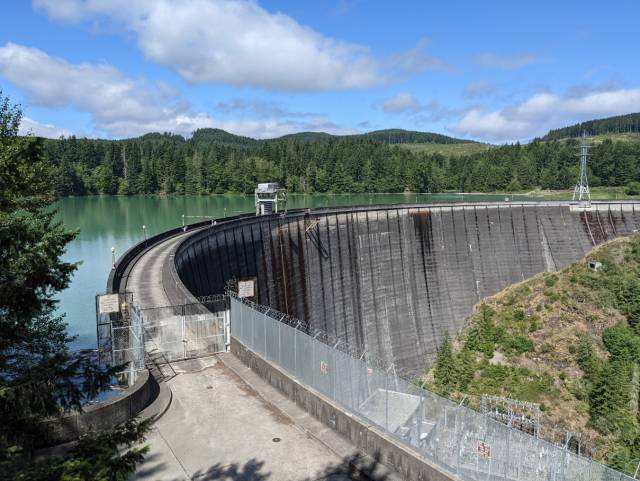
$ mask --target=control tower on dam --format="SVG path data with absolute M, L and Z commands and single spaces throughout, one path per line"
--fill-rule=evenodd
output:
M 541 202 L 519 203 L 497 203 L 379 206 L 291 211 L 287 213 L 242 218 L 201 229 L 181 241 L 174 254 L 175 268 L 180 279 L 193 296 L 223 293 L 230 280 L 256 279 L 255 301 L 307 322 L 312 329 L 320 329 L 395 365 L 397 369 L 415 372 L 432 363 L 443 336 L 457 334 L 476 303 L 510 285 L 544 271 L 556 271 L 581 258 L 596 245 L 619 236 L 636 233 L 640 227 L 640 202 L 593 202 L 588 210 L 565 202 Z

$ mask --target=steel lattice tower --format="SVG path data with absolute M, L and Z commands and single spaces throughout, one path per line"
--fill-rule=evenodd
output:
M 578 180 L 575 186 L 572 201 L 577 200 L 581 202 L 585 201 L 590 204 L 590 193 L 587 178 L 586 166 L 589 146 L 587 145 L 586 131 L 583 131 L 580 148 L 580 170 Z

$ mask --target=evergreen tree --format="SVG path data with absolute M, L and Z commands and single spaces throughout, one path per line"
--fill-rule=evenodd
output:
M 236 136 L 222 131 L 210 132 L 206 129 L 187 140 L 179 136 L 160 134 L 149 134 L 139 138 L 115 141 L 71 138 L 45 141 L 44 148 L 46 159 L 56 173 L 56 191 L 63 195 L 76 195 L 86 193 L 197 193 L 252 192 L 264 172 L 270 180 L 289 186 L 292 191 L 321 192 L 402 192 L 406 190 L 438 192 L 446 190 L 487 192 L 536 188 L 567 189 L 574 185 L 578 171 L 577 155 L 579 144 L 577 139 L 540 141 L 494 147 L 469 155 L 447 155 L 413 152 L 373 135 L 335 137 L 318 135 L 295 136 L 261 141 Z M 591 185 L 621 186 L 640 179 L 640 141 L 615 141 L 606 139 L 599 144 L 594 143 L 589 155 L 589 177 Z M 412 135 L 398 134 L 398 138 L 419 138 Z
M 434 375 L 437 387 L 445 395 L 450 393 L 456 388 L 458 379 L 458 374 L 455 357 L 453 351 L 451 342 L 448 336 L 446 336 L 438 352 L 435 367 Z
M 44 467 L 42 476 L 18 475 L 37 443 L 46 432 L 48 424 L 43 422 L 46 418 L 62 415 L 69 410 L 77 409 L 107 387 L 113 372 L 101 370 L 90 358 L 71 352 L 68 345 L 72 338 L 68 335 L 63 317 L 55 314 L 54 294 L 67 286 L 77 265 L 60 260 L 67 244 L 76 236 L 54 221 L 55 210 L 51 209 L 54 190 L 50 164 L 43 162 L 43 140 L 17 136 L 22 112 L 0 93 L 0 470 L 3 475 L 13 472 L 12 479 L 62 479 Z M 138 447 L 128 453 L 134 458 L 134 464 L 122 465 L 115 471 L 130 472 L 143 452 Z M 109 463 L 117 465 L 122 458 L 117 446 L 112 445 L 109 449 Z M 134 424 L 132 428 L 140 438 L 146 426 L 140 427 Z M 70 458 L 80 462 L 84 453 L 77 453 Z

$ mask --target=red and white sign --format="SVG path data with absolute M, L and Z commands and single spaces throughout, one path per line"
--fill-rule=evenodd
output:
M 483 442 L 479 442 L 477 447 L 478 455 L 482 458 L 490 458 L 491 456 L 491 446 Z
M 327 362 L 321 361 L 320 364 L 320 372 L 325 375 L 327 375 L 329 371 L 329 366 Z

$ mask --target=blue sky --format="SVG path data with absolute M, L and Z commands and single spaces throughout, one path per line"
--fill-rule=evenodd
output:
M 187 136 L 198 127 L 217 127 L 242 135 L 265 138 L 306 130 L 348 133 L 395 127 L 439 133 L 491 142 L 524 141 L 557 127 L 583 120 L 640 111 L 640 68 L 636 32 L 640 3 L 635 0 L 618 1 L 612 9 L 596 1 L 436 1 L 395 2 L 346 0 L 288 1 L 204 0 L 36 0 L 7 2 L 0 18 L 0 88 L 24 108 L 23 131 L 51 137 L 70 135 L 115 138 L 135 136 L 151 131 L 173 131 Z

